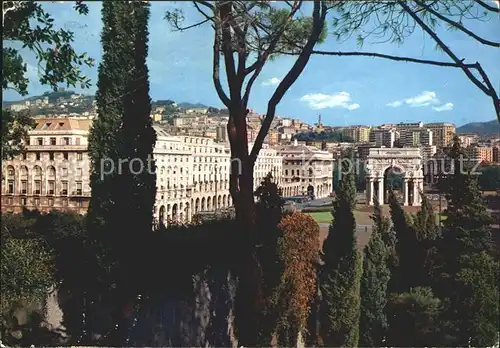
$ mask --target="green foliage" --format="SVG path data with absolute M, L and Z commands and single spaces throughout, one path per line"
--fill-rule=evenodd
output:
M 352 169 L 348 167 L 347 161 L 343 161 L 342 166 L 342 176 L 339 184 L 336 191 L 336 200 L 344 200 L 348 203 L 351 210 L 355 209 L 356 203 L 356 195 L 357 193 L 355 180 L 355 176 L 352 172 Z
M 389 260 L 389 251 L 381 236 L 389 232 L 389 220 L 383 217 L 378 202 L 376 202 L 373 216 L 374 228 L 369 242 L 364 249 L 363 270 L 360 286 L 361 313 L 360 318 L 360 346 L 367 346 L 371 347 L 382 346 L 387 329 L 387 319 L 385 311 L 385 307 L 387 302 L 387 287 L 390 277 L 390 271 L 387 264 Z
M 368 38 L 373 38 L 380 42 L 391 42 L 399 45 L 404 43 L 404 40 L 414 33 L 417 24 L 414 20 L 400 5 L 397 0 L 380 2 L 346 1 L 334 2 L 333 7 L 336 13 L 332 21 L 334 30 L 333 35 L 339 40 L 344 41 L 355 35 L 360 48 Z M 484 21 L 488 20 L 489 15 L 485 13 L 480 14 L 478 8 L 482 9 L 472 1 L 459 2 L 452 0 L 441 0 L 426 4 L 431 9 L 461 24 L 464 18 Z M 407 3 L 412 12 L 417 14 L 433 30 L 440 25 L 441 21 L 437 19 L 426 9 L 415 3 Z
M 82 88 L 89 87 L 91 83 L 80 70 L 81 66 L 93 66 L 93 60 L 84 54 L 77 54 L 72 47 L 74 33 L 65 29 L 54 29 L 54 19 L 43 8 L 41 4 L 35 1 L 28 1 L 17 4 L 12 1 L 8 1 L 5 7 L 13 7 L 13 9 L 6 12 L 3 25 L 3 41 L 8 44 L 3 49 L 4 64 L 3 71 L 3 89 L 12 88 L 22 95 L 26 95 L 28 81 L 24 74 L 26 70 L 26 66 L 19 51 L 9 46 L 9 42 L 19 42 L 35 54 L 38 62 L 40 83 L 49 85 L 55 90 L 60 82 L 64 82 L 69 86 L 80 84 Z M 77 11 L 82 14 L 86 14 L 89 10 L 80 2 L 77 6 Z
M 278 248 L 279 240 L 282 234 L 278 226 L 282 218 L 282 211 L 284 202 L 282 198 L 279 194 L 279 188 L 272 180 L 272 176 L 270 172 L 264 179 L 261 184 L 254 193 L 257 199 L 256 208 L 256 221 L 257 227 L 255 236 L 257 244 L 261 246 L 258 251 L 258 256 L 262 271 L 261 279 L 264 302 L 263 312 L 260 318 L 259 327 L 259 342 L 264 346 L 270 345 L 277 328 L 277 323 L 279 312 L 277 303 L 279 296 L 279 289 L 285 265 L 284 266 L 283 256 L 279 253 Z M 236 316 L 236 319 L 243 325 L 247 325 L 243 322 L 246 318 L 242 316 Z
M 349 192 L 354 185 L 351 175 L 344 175 L 337 195 L 337 199 L 334 203 L 333 220 L 327 237 L 323 244 L 322 260 L 324 264 L 321 269 L 320 280 L 321 299 L 319 316 L 320 320 L 320 335 L 324 345 L 329 346 L 357 346 L 359 338 L 360 296 L 360 279 L 362 275 L 362 260 L 357 248 L 355 233 L 356 225 L 352 209 L 352 196 Z
M 446 179 L 447 215 L 441 237 L 437 246 L 436 277 L 435 293 L 442 299 L 444 306 L 443 321 L 447 322 L 446 333 L 450 340 L 451 344 L 460 346 L 467 345 L 471 342 L 481 346 L 491 346 L 497 342 L 496 332 L 492 327 L 498 328 L 498 306 L 492 303 L 498 303 L 498 266 L 490 255 L 492 250 L 490 226 L 492 220 L 477 184 L 476 179 L 471 175 L 462 171 L 459 160 L 463 154 L 458 138 L 454 138 L 454 144 L 448 155 L 455 161 L 454 172 Z
M 297 139 L 295 140 L 302 141 L 320 141 L 343 142 L 353 142 L 352 138 L 345 136 L 340 132 L 321 131 L 320 133 L 315 132 L 304 132 L 294 135 L 292 140 Z
M 3 14 L 2 33 L 3 47 L 2 82 L 2 90 L 13 89 L 23 96 L 28 94 L 27 66 L 19 50 L 11 46 L 12 43 L 21 43 L 22 47 L 34 53 L 38 62 L 39 82 L 56 90 L 59 83 L 65 82 L 69 86 L 80 84 L 82 88 L 89 87 L 90 83 L 87 77 L 80 70 L 80 66 L 93 66 L 93 60 L 84 54 L 77 54 L 72 47 L 73 41 L 73 32 L 54 28 L 54 19 L 44 10 L 39 2 L 33 1 L 3 1 L 2 6 Z M 23 141 L 27 140 L 27 132 L 33 124 L 26 111 L 17 112 L 2 110 L 2 159 L 8 159 L 24 151 Z M 78 0 L 74 8 L 81 14 L 86 14 L 89 9 Z
M 15 112 L 6 109 L 2 109 L 1 140 L 2 160 L 12 159 L 14 157 L 25 151 L 25 144 L 28 138 L 28 131 L 34 126 L 34 122 L 27 111 Z
M 434 296 L 430 288 L 422 287 L 416 287 L 407 292 L 399 294 L 394 294 L 390 297 L 387 305 L 387 309 L 389 321 L 389 330 L 386 345 L 393 347 L 399 347 L 418 346 L 423 347 L 439 345 L 440 327 L 439 317 L 441 308 L 441 303 L 439 299 Z
M 299 10 L 290 21 L 291 9 L 274 6 L 269 2 L 257 2 L 249 3 L 245 1 L 233 1 L 231 4 L 233 13 L 232 15 L 239 27 L 249 27 L 241 37 L 249 54 L 255 54 L 260 57 L 265 50 L 269 47 L 270 43 L 278 39 L 275 48 L 270 54 L 268 58 L 272 60 L 276 59 L 280 54 L 300 54 L 312 31 L 313 27 L 313 20 L 311 17 L 303 16 Z M 164 19 L 169 22 L 173 29 L 178 30 L 184 30 L 192 26 L 184 26 L 185 17 L 181 8 L 165 12 Z M 326 39 L 327 33 L 327 29 L 325 25 L 317 42 L 321 43 Z M 234 53 L 239 52 L 239 47 L 243 43 L 234 40 L 231 47 Z M 215 3 L 214 10 L 217 13 L 221 5 Z M 200 10 L 200 5 L 197 6 L 198 11 L 206 13 L 204 10 Z
M 485 166 L 480 169 L 480 174 L 478 181 L 481 190 L 486 191 L 495 191 L 500 190 L 500 166 Z
M 11 308 L 15 303 L 34 303 L 43 302 L 47 295 L 49 287 L 54 284 L 54 263 L 53 256 L 41 239 L 29 238 L 2 238 L 1 261 L 1 282 L 2 286 L 1 297 L 1 305 L 0 309 L 2 314 Z
M 500 326 L 500 316 L 499 305 L 500 301 L 499 290 L 499 264 L 486 252 L 479 253 L 464 257 L 461 261 L 461 266 L 456 279 L 461 292 L 468 295 L 462 301 L 454 303 L 455 307 L 455 314 L 461 316 L 455 318 L 460 320 L 460 327 L 461 332 L 459 334 L 462 339 L 470 338 L 470 345 L 476 347 L 484 347 L 493 346 L 498 340 L 498 329 Z
M 409 291 L 413 287 L 419 285 L 419 281 L 414 277 L 420 265 L 415 262 L 418 253 L 416 250 L 418 243 L 413 226 L 398 201 L 393 191 L 389 189 L 389 200 L 391 217 L 396 237 L 395 249 L 397 257 L 397 266 L 391 272 L 391 279 L 389 283 L 389 292 L 401 293 Z

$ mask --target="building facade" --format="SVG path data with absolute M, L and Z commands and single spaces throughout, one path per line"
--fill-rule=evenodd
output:
M 90 162 L 88 155 L 88 134 L 92 119 L 76 118 L 41 118 L 36 121 L 35 129 L 29 132 L 29 142 L 26 153 L 11 160 L 2 161 L 2 212 L 21 212 L 23 208 L 36 209 L 45 212 L 52 210 L 72 210 L 82 214 L 86 213 L 90 196 L 89 174 Z M 157 139 L 153 154 L 156 166 L 157 186 L 154 214 L 156 222 L 166 224 L 172 221 L 190 222 L 195 213 L 227 208 L 233 205 L 229 192 L 230 152 L 226 145 L 216 143 L 213 139 L 190 136 L 172 136 L 162 127 L 155 125 Z M 254 165 L 254 191 L 268 174 L 272 174 L 273 180 L 279 184 L 282 180 L 283 164 L 281 154 L 264 144 Z
M 87 210 L 90 197 L 89 176 L 89 161 L 87 149 L 88 131 L 92 120 L 83 118 L 47 118 L 35 120 L 35 128 L 29 132 L 29 142 L 26 146 L 27 152 L 10 160 L 2 161 L 2 212 L 21 212 L 23 208 L 43 211 L 58 210 L 73 210 L 84 214 Z
M 280 187 L 283 189 L 283 196 L 305 195 L 312 187 L 315 198 L 323 198 L 328 196 L 332 192 L 333 182 L 333 161 L 332 154 L 326 151 L 322 151 L 316 148 L 303 145 L 299 145 L 296 140 L 292 145 L 281 146 L 276 149 L 281 156 L 283 163 L 283 176 Z

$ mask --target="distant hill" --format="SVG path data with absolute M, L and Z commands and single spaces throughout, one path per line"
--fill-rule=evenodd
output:
M 477 133 L 482 136 L 494 135 L 500 133 L 500 124 L 497 120 L 493 120 L 488 122 L 475 122 L 469 123 L 457 128 L 456 131 L 458 133 Z
M 210 113 L 218 113 L 224 111 L 210 106 L 199 103 L 184 102 L 176 103 L 175 101 L 168 99 L 161 100 L 152 100 L 152 107 L 164 107 L 175 111 L 176 107 L 171 106 L 175 103 L 179 109 L 208 109 Z M 55 103 L 60 98 L 66 99 L 70 99 L 71 95 L 76 94 L 76 92 L 68 90 L 61 90 L 59 91 L 50 91 L 46 92 L 41 95 L 37 96 L 28 97 L 21 100 L 13 101 L 3 101 L 2 104 L 3 107 L 8 107 L 9 105 L 21 103 L 28 100 L 33 101 L 44 97 L 48 97 L 50 103 Z M 95 99 L 93 95 L 84 95 L 84 99 L 87 99 L 91 101 Z
M 196 109 L 198 108 L 203 109 L 207 109 L 210 107 L 200 103 L 198 103 L 182 102 L 177 104 L 180 108 L 185 109 Z

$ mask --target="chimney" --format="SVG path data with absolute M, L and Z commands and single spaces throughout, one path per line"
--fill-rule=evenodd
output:
M 294 139 L 294 141 L 293 146 L 296 147 L 298 146 L 298 142 L 297 139 Z

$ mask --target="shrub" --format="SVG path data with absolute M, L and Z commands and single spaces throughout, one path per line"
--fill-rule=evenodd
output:
M 301 208 L 301 212 L 305 212 L 303 213 L 309 212 L 307 213 L 314 212 L 331 212 L 333 208 L 332 204 L 327 206 L 311 207 L 306 207 L 302 209 Z

